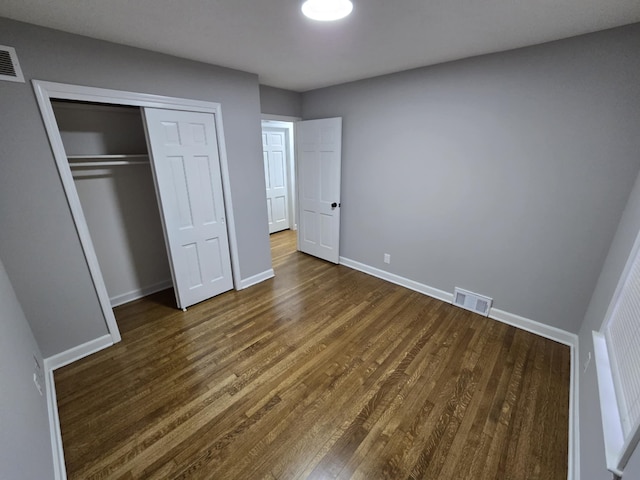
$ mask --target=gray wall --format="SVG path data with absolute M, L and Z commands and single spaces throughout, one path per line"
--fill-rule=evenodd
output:
M 593 357 L 592 330 L 600 330 L 608 308 L 635 241 L 640 231 L 640 175 L 632 191 L 607 256 L 585 316 L 579 335 L 580 355 L 580 365 L 584 366 L 591 351 Z M 579 384 L 581 455 L 581 472 L 583 480 L 599 480 L 612 478 L 607 472 L 604 454 L 604 445 L 600 413 L 600 407 L 595 365 L 592 360 L 585 373 L 581 367 Z M 625 473 L 625 478 L 640 478 L 640 449 L 636 449 L 634 456 Z
M 0 253 L 43 354 L 49 356 L 106 334 L 107 330 L 73 223 L 31 85 L 5 82 L 0 82 L 0 144 L 3 150 L 0 165 Z M 260 144 L 260 104 L 258 79 L 255 75 L 77 36 L 0 18 L 3 45 L 15 46 L 26 80 L 36 79 L 220 102 L 222 108 L 242 279 L 271 269 L 266 212 L 265 187 Z
M 283 89 L 260 85 L 260 93 L 261 113 L 286 116 L 301 117 L 302 111 L 302 97 L 300 93 L 295 92 Z
M 578 331 L 614 233 L 640 165 L 640 82 L 640 24 L 567 40 L 400 73 L 303 93 L 303 119 L 343 116 L 343 137 L 341 255 L 451 293 L 455 285 L 493 297 L 497 308 L 573 332 Z M 384 253 L 391 253 L 391 265 L 383 264 Z
M 8 480 L 19 479 L 54 479 L 52 453 L 50 441 L 46 397 L 39 394 L 32 379 L 34 371 L 34 354 L 42 368 L 43 361 L 37 345 L 2 263 L 0 262 L 0 429 L 0 478 Z M 45 394 L 44 377 L 41 386 Z

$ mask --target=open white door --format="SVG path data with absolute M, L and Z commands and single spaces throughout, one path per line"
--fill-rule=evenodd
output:
M 266 190 L 268 214 L 269 233 L 273 233 L 290 228 L 289 211 L 289 204 L 287 174 L 287 166 L 288 162 L 285 129 L 263 127 L 262 134 Z
M 297 122 L 296 129 L 298 152 L 299 223 L 298 244 L 299 251 L 339 264 L 340 212 L 341 152 L 342 118 L 331 118 Z
M 151 160 L 162 217 L 178 307 L 182 309 L 233 288 L 228 238 L 225 220 L 225 212 L 214 114 L 150 108 L 143 108 Z

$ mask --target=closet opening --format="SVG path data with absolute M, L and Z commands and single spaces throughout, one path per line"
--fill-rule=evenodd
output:
M 73 179 L 107 291 L 111 308 L 173 286 L 170 268 L 154 186 L 141 111 L 139 107 L 61 100 L 52 100 L 52 106 Z
M 183 309 L 241 285 L 238 252 L 220 103 L 33 80 L 34 91 L 52 149 L 63 187 L 109 334 L 106 338 L 96 339 L 85 347 L 92 352 L 120 341 L 121 337 L 112 307 L 173 286 L 177 308 Z

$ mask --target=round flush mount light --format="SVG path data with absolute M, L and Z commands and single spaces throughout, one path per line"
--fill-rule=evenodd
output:
M 305 0 L 302 4 L 302 11 L 305 16 L 314 20 L 323 21 L 332 21 L 341 19 L 349 15 L 353 9 L 353 3 L 349 0 Z

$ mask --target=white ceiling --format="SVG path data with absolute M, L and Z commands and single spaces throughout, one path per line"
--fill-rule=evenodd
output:
M 354 11 L 350 17 L 334 23 L 315 22 L 302 17 L 299 0 L 1 0 L 0 16 L 101 39 L 256 73 L 263 84 L 301 91 L 476 55 L 512 49 L 640 21 L 640 0 L 354 0 Z

